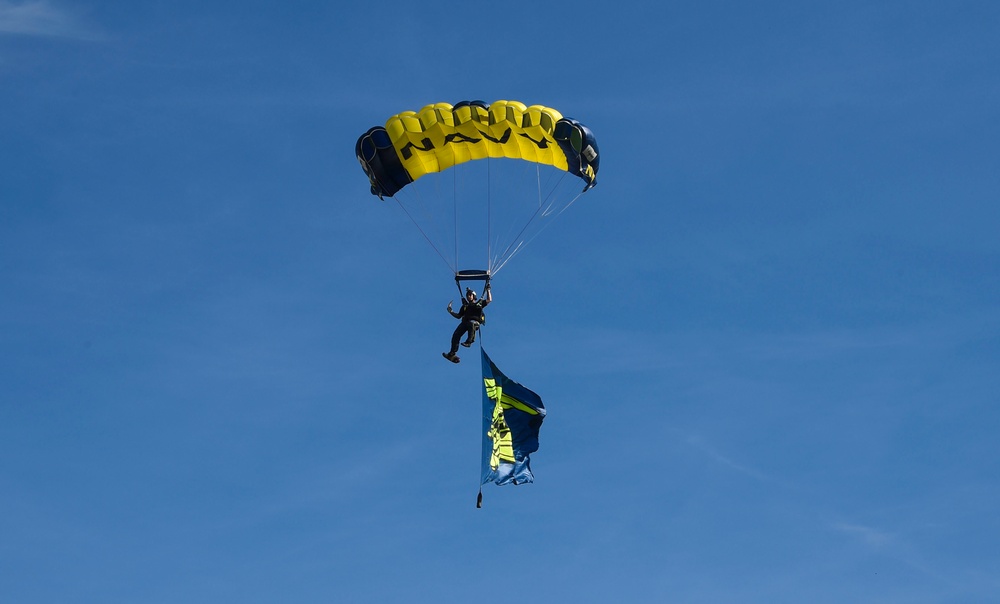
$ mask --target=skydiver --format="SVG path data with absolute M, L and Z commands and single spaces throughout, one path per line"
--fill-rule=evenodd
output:
M 454 363 L 460 362 L 460 358 L 456 354 L 463 334 L 467 334 L 465 341 L 461 341 L 462 346 L 469 347 L 474 343 L 477 331 L 481 324 L 485 322 L 485 316 L 483 310 L 492 300 L 490 284 L 486 283 L 483 300 L 477 300 L 477 293 L 470 288 L 466 288 L 466 296 L 458 313 L 453 311 L 451 302 L 447 305 L 447 310 L 454 318 L 462 320 L 454 332 L 451 341 L 451 350 L 441 355 Z

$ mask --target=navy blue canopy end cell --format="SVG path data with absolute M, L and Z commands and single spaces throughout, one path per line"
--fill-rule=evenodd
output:
M 391 197 L 403 187 L 413 181 L 403 166 L 384 127 L 373 127 L 360 137 L 356 145 L 356 154 L 365 173 L 369 176 L 372 194 L 380 197 L 387 196 Z

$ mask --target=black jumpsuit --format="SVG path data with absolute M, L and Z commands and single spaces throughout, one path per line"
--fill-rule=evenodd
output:
M 452 337 L 450 355 L 456 354 L 461 339 L 464 334 L 468 334 L 467 340 L 470 344 L 475 341 L 476 331 L 484 320 L 483 308 L 490 302 L 483 300 L 479 300 L 470 304 L 466 299 L 458 313 L 452 312 L 452 315 L 462 320 L 454 332 Z

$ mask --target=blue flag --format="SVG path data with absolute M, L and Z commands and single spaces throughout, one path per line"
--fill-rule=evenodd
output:
M 537 451 L 539 430 L 546 413 L 542 400 L 537 394 L 506 377 L 482 349 L 482 362 L 484 387 L 483 402 L 483 441 L 481 475 L 481 485 L 491 481 L 499 485 L 533 483 L 533 477 L 530 467 L 529 454 Z

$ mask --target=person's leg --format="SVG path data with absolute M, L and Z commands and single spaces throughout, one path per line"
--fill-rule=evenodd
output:
M 457 352 L 459 345 L 460 340 L 467 330 L 467 325 L 463 320 L 453 333 L 449 355 L 453 355 Z
M 478 323 L 472 320 L 468 328 L 468 335 L 466 339 L 462 344 L 464 346 L 469 347 L 475 342 L 476 336 L 477 331 L 479 327 Z

